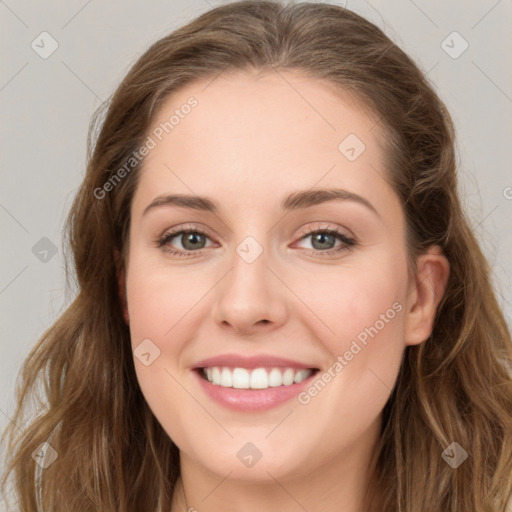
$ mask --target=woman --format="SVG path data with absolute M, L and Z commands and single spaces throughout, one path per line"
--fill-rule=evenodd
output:
M 294 510 L 395 511 L 504 511 L 512 489 L 512 348 L 510 335 L 490 283 L 490 271 L 459 202 L 454 153 L 454 129 L 448 112 L 416 65 L 374 25 L 350 11 L 333 5 L 248 1 L 219 6 L 154 44 L 134 65 L 109 102 L 97 139 L 92 140 L 88 170 L 68 218 L 68 232 L 79 288 L 76 299 L 41 340 L 25 362 L 15 424 L 19 422 L 40 378 L 44 381 L 47 406 L 20 434 L 8 430 L 19 510 L 162 511 Z

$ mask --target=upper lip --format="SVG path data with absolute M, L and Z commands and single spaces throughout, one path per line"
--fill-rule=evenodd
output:
M 246 356 L 238 354 L 224 354 L 202 360 L 194 364 L 192 369 L 219 367 L 245 368 L 250 369 L 265 367 L 278 367 L 304 369 L 318 369 L 309 364 L 303 363 L 289 359 L 265 354 L 250 356 Z

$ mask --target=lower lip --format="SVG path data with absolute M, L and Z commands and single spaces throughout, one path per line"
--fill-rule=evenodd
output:
M 195 373 L 203 390 L 212 398 L 222 405 L 228 408 L 239 411 L 258 411 L 267 410 L 277 406 L 297 396 L 306 387 L 307 387 L 318 372 L 314 372 L 307 378 L 301 382 L 292 384 L 288 386 L 271 387 L 266 389 L 245 389 L 229 388 L 214 384 L 203 378 L 196 369 L 192 372 Z

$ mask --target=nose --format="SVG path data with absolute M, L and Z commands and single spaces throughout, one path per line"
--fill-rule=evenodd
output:
M 250 263 L 244 260 L 238 253 L 234 252 L 232 268 L 216 288 L 217 293 L 214 304 L 213 311 L 214 320 L 223 330 L 230 329 L 239 335 L 259 334 L 276 329 L 285 323 L 288 313 L 288 306 L 286 298 L 286 288 L 276 276 L 276 270 L 268 268 L 265 250 L 256 260 Z

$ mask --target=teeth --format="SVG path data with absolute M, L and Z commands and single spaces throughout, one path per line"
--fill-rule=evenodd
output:
M 242 368 L 235 368 L 232 374 L 232 387 L 240 389 L 247 389 L 250 387 L 249 376 L 249 372 Z M 221 382 L 213 382 L 222 386 L 224 384 Z M 231 373 L 227 367 L 223 369 Z
M 282 380 L 284 385 L 289 385 L 293 384 L 294 380 L 295 372 L 293 369 L 289 368 L 284 371 Z
M 282 376 L 281 371 L 277 368 L 273 368 L 268 375 L 268 385 L 271 387 L 277 387 L 282 385 L 285 384 L 284 380 Z M 293 375 L 293 370 L 290 369 L 290 370 Z
M 295 383 L 299 383 L 306 379 L 312 372 L 311 370 L 301 370 L 297 372 L 296 372 L 294 377 L 294 381 Z
M 310 369 L 305 369 L 295 370 L 292 368 L 280 369 L 282 368 L 273 368 L 269 369 L 263 368 L 256 368 L 251 371 L 243 368 L 212 367 L 214 368 L 202 368 L 202 374 L 207 380 L 215 385 L 219 385 L 223 387 L 242 389 L 266 389 L 270 387 L 288 386 L 294 383 L 299 383 L 309 377 L 314 371 Z
M 221 373 L 220 376 L 220 384 L 225 387 L 232 387 L 232 376 L 230 371 L 226 368 L 224 368 Z
M 253 389 L 265 389 L 269 387 L 269 377 L 265 369 L 261 368 L 253 370 L 250 377 L 250 382 L 249 387 Z

